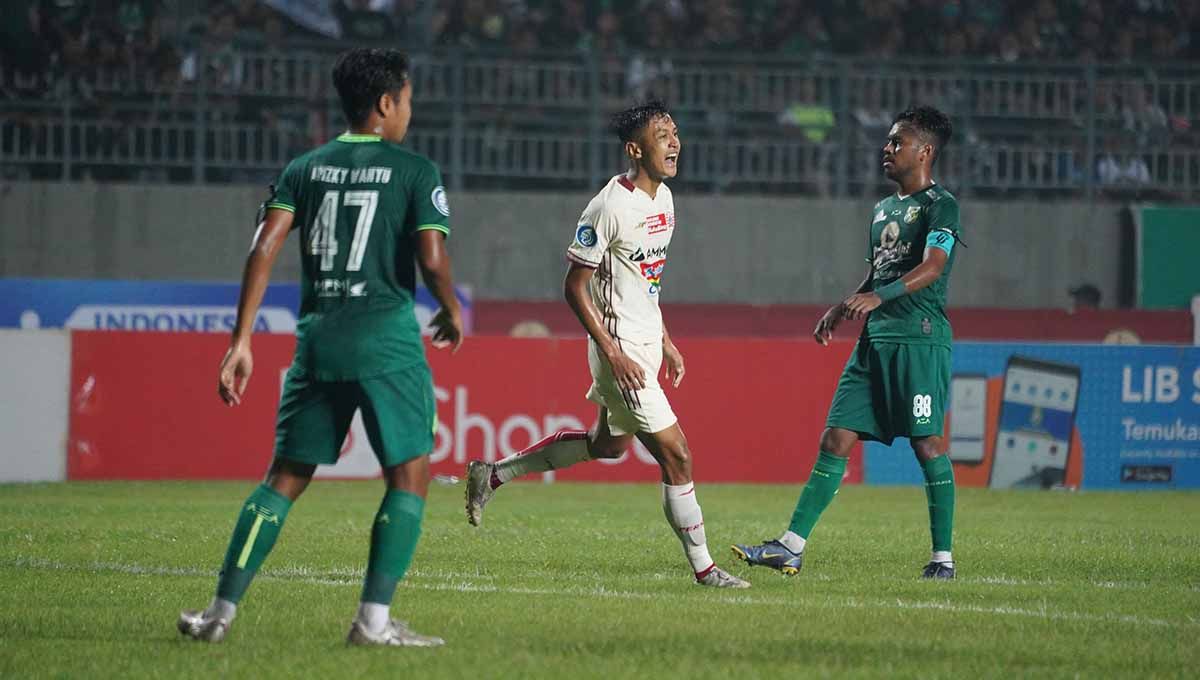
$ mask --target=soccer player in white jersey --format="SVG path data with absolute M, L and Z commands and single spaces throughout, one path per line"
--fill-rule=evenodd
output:
M 564 285 L 565 298 L 588 333 L 588 362 L 594 380 L 586 396 L 600 407 L 597 422 L 590 431 L 562 431 L 496 463 L 470 462 L 467 473 L 467 515 L 471 525 L 480 525 L 484 507 L 499 486 L 519 476 L 563 468 L 589 460 L 621 457 L 637 437 L 661 466 L 663 512 L 683 547 L 697 583 L 713 587 L 746 588 L 751 585 L 717 567 L 708 552 L 702 514 L 693 485 L 691 456 L 687 442 L 657 377 L 665 359 L 665 379 L 677 388 L 685 375 L 684 360 L 664 325 L 657 298 L 668 248 L 676 225 L 671 191 L 663 182 L 676 175 L 680 144 L 677 127 L 663 103 L 654 100 L 618 113 L 611 122 L 629 160 L 629 171 L 612 178 L 587 206 L 574 230 L 574 239 L 567 251 L 569 266 Z

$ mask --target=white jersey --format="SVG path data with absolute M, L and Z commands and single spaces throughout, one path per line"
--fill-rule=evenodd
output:
M 614 176 L 590 202 L 581 217 L 567 255 L 571 261 L 598 270 L 589 285 L 593 301 L 600 312 L 607 331 L 616 339 L 635 344 L 661 343 L 663 323 L 659 303 L 659 294 L 667 251 L 675 226 L 675 216 L 671 192 L 665 184 L 660 185 L 653 199 L 623 175 Z

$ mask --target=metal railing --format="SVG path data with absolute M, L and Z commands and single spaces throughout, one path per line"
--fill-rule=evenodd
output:
M 696 190 L 849 195 L 881 189 L 878 155 L 890 114 L 914 102 L 932 103 L 951 114 L 958 134 L 939 164 L 940 181 L 960 192 L 1092 195 L 1103 190 L 1139 192 L 1165 199 L 1200 196 L 1200 147 L 1193 126 L 1200 123 L 1200 66 L 1189 64 L 1106 65 L 1069 63 L 1028 65 L 923 61 L 878 62 L 852 58 L 809 62 L 771 56 L 742 59 L 691 54 L 617 56 L 579 53 L 553 53 L 517 56 L 455 51 L 413 55 L 415 117 L 407 144 L 439 162 L 452 188 L 531 188 L 592 189 L 623 166 L 620 149 L 604 129 L 606 114 L 651 93 L 667 100 L 677 115 L 685 147 L 677 183 Z M 0 70 L 0 176 L 202 182 L 260 181 L 272 177 L 289 159 L 341 130 L 341 119 L 328 74 L 334 52 L 326 49 L 205 53 L 190 52 L 190 76 L 135 71 L 21 74 Z M 1127 173 L 1099 173 L 1100 160 Z

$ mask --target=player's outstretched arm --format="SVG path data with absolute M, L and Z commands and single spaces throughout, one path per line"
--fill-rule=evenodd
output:
M 595 269 L 572 262 L 564 280 L 564 295 L 568 304 L 596 344 L 599 351 L 609 363 L 619 387 L 623 390 L 638 390 L 645 388 L 645 375 L 642 368 L 622 352 L 617 342 L 604 327 L 601 316 L 588 291 L 588 284 L 594 274 Z
M 837 327 L 845 317 L 845 300 L 831 307 L 819 320 L 813 332 L 814 340 L 823 346 L 828 346 Z M 868 271 L 863 281 L 854 293 L 856 294 L 871 290 L 871 282 L 873 274 L 873 266 Z
M 232 333 L 230 346 L 225 355 L 220 368 L 218 391 L 220 398 L 230 407 L 240 403 L 253 369 L 251 346 L 252 328 L 269 280 L 271 270 L 279 251 L 292 227 L 294 215 L 291 211 L 279 209 L 268 209 L 262 222 L 258 225 L 244 267 L 237 311 L 237 319 Z
M 430 324 L 434 331 L 432 342 L 434 347 L 439 349 L 450 347 L 455 353 L 463 342 L 463 326 L 460 306 L 454 291 L 451 269 L 450 257 L 444 246 L 445 237 L 440 230 L 426 229 L 417 232 L 417 260 L 422 273 L 422 279 L 440 307 Z
M 863 317 L 886 301 L 916 292 L 930 285 L 940 277 L 949 257 L 948 253 L 940 248 L 928 247 L 924 250 L 923 261 L 901 278 L 873 292 L 863 292 L 852 296 L 845 301 L 845 314 L 847 318 L 856 319 Z

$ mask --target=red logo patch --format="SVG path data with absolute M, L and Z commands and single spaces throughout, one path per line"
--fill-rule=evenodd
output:
M 648 230 L 648 234 L 654 234 L 659 233 L 673 229 L 675 225 L 675 217 L 673 213 L 661 213 L 659 214 L 646 217 L 643 224 Z

